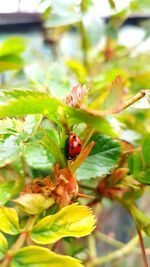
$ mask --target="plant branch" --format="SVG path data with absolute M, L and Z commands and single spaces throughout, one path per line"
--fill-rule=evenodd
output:
M 90 267 L 94 267 L 102 265 L 108 262 L 110 262 L 116 259 L 120 258 L 129 253 L 134 249 L 138 242 L 138 236 L 135 237 L 123 247 L 115 251 L 110 253 L 105 256 L 100 257 L 96 258 L 93 262 L 88 264 L 87 266 Z
M 146 255 L 144 243 L 141 231 L 138 227 L 137 225 L 137 231 L 139 239 L 141 250 L 143 259 L 144 267 L 148 267 L 148 264 Z
M 28 232 L 31 230 L 36 218 L 36 216 L 30 216 L 28 220 L 25 228 L 21 234 L 20 235 L 16 242 L 12 247 L 10 251 L 11 251 L 12 254 L 14 254 L 18 249 L 22 247 L 26 240 L 28 236 Z
M 136 95 L 131 98 L 122 106 L 120 111 L 126 109 L 127 108 L 136 102 L 141 99 L 145 96 L 147 92 L 150 92 L 149 90 L 143 90 L 139 91 Z
M 125 246 L 126 244 L 111 237 L 110 237 L 107 235 L 101 232 L 95 232 L 95 237 L 100 240 L 107 244 L 117 248 L 121 248 Z M 134 253 L 137 254 L 141 254 L 141 249 L 139 247 L 135 247 L 134 249 Z M 150 249 L 145 248 L 147 249 L 145 249 L 147 255 L 150 255 Z
M 86 32 L 84 27 L 83 18 L 82 19 L 79 26 L 81 41 L 82 50 L 83 54 L 83 63 L 87 71 L 89 71 L 88 55 L 88 48 L 87 39 Z M 85 11 L 84 4 L 84 0 L 81 0 L 80 8 L 82 16 L 83 17 Z
M 139 91 L 136 95 L 132 97 L 124 103 L 118 111 L 114 112 L 110 112 L 109 108 L 108 110 L 94 110 L 90 108 L 87 108 L 86 111 L 87 112 L 95 116 L 103 116 L 110 115 L 118 113 L 127 108 L 139 100 L 146 96 L 146 94 L 150 93 L 150 90 L 143 90 Z
M 25 228 L 20 235 L 17 240 L 16 243 L 13 244 L 11 248 L 6 255 L 2 263 L 1 267 L 8 267 L 10 264 L 10 262 L 13 256 L 24 244 L 28 238 L 28 231 L 30 231 L 31 230 L 33 225 L 35 221 L 37 216 L 30 216 Z
M 93 259 L 94 261 L 97 257 L 96 244 L 95 237 L 92 235 L 91 235 L 87 237 L 88 245 L 89 259 L 89 261 L 93 262 Z
M 121 248 L 124 247 L 125 244 L 124 243 L 117 240 L 111 237 L 110 237 L 107 235 L 101 232 L 95 232 L 95 237 L 100 240 L 108 244 L 117 248 Z
M 27 232 L 22 232 L 16 242 L 12 247 L 10 251 L 11 254 L 13 254 L 19 249 L 23 246 L 27 238 Z

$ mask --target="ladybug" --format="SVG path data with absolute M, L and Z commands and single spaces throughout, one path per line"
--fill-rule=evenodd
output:
M 80 139 L 76 134 L 72 133 L 69 135 L 68 144 L 67 153 L 68 159 L 73 159 L 77 157 L 81 151 L 82 147 L 82 143 Z

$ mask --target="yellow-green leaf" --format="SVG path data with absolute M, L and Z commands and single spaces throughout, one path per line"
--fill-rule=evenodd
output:
M 11 197 L 14 185 L 14 181 L 10 181 L 6 182 L 0 183 L 0 205 L 4 205 Z
M 59 115 L 63 116 L 61 113 L 67 117 L 68 117 L 68 122 L 69 126 L 82 122 L 84 122 L 102 133 L 112 136 L 117 136 L 114 130 L 108 121 L 104 117 L 99 115 L 100 114 L 95 114 L 95 112 L 83 109 L 75 109 L 69 106 L 64 105 L 62 102 L 55 98 L 51 97 L 46 93 L 41 92 L 37 91 L 27 90 L 10 90 L 12 91 L 5 90 L 1 91 L 1 96 L 8 97 L 8 102 L 3 104 L 0 108 L 0 118 L 12 116 L 16 117 L 21 116 L 32 114 L 42 114 L 48 116 L 48 118 L 55 122 L 59 124 L 58 115 L 58 109 L 59 111 Z
M 17 234 L 20 232 L 19 227 L 18 216 L 16 210 L 13 208 L 4 207 L 0 207 L 0 230 L 8 234 L 16 235 Z
M 2 260 L 7 250 L 8 245 L 7 242 L 6 238 L 4 237 L 2 233 L 0 233 L 0 260 Z
M 17 55 L 21 53 L 25 50 L 26 44 L 26 40 L 22 38 L 20 38 L 16 36 L 17 37 L 11 37 L 7 39 L 3 42 L 0 45 L 0 57 L 8 55 Z
M 144 138 L 142 148 L 142 152 L 144 160 L 145 167 L 150 167 L 150 132 L 149 134 L 148 132 Z
M 91 210 L 85 206 L 80 206 L 76 203 L 68 206 L 62 209 L 57 213 L 53 215 L 48 216 L 39 221 L 32 229 L 31 234 L 30 232 L 31 239 L 37 243 L 42 244 L 46 244 L 55 242 L 60 239 L 67 236 L 78 237 L 85 236 L 91 233 L 95 226 L 95 219 L 93 215 Z
M 79 260 L 73 258 L 68 256 L 58 255 L 55 253 L 46 248 L 35 246 L 27 246 L 29 247 L 20 248 L 22 249 L 18 250 L 16 254 L 15 254 L 11 264 L 11 267 L 62 267 L 66 266 L 71 267 L 83 267 Z
M 51 206 L 53 205 L 54 201 L 52 198 L 49 198 L 47 199 L 43 196 L 39 194 L 27 194 L 23 195 L 13 201 L 14 202 L 25 212 L 29 214 L 34 215 L 41 213 L 42 211 L 47 209 Z
M 87 74 L 86 70 L 83 64 L 82 65 L 79 61 L 71 59 L 72 60 L 68 60 L 65 62 L 66 64 L 75 75 L 77 78 L 81 83 L 85 83 Z
M 23 66 L 23 62 L 22 58 L 18 55 L 8 55 L 10 56 L 6 56 L 0 57 L 0 72 L 11 70 L 19 69 Z
M 108 94 L 102 105 L 102 109 L 107 109 L 106 113 L 108 114 L 112 114 L 120 111 L 121 108 L 123 103 L 124 103 L 125 93 L 125 88 L 124 84 L 125 84 L 123 79 L 122 76 L 117 76 L 112 82 L 112 83 L 108 91 Z

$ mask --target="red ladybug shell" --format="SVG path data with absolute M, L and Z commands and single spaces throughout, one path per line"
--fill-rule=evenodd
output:
M 76 134 L 72 133 L 71 133 L 69 137 L 68 148 L 68 156 L 72 159 L 79 155 L 79 154 L 81 151 L 82 147 L 82 143 L 80 139 Z

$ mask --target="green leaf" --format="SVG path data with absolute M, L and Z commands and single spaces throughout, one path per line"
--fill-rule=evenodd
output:
M 141 151 L 137 152 L 135 151 L 129 158 L 129 163 L 128 161 L 130 171 L 134 178 L 138 180 L 140 183 L 149 185 L 150 183 L 150 175 L 149 158 L 149 152 L 147 148 L 147 145 L 149 145 L 149 140 L 148 136 L 146 136 L 143 143 L 143 156 L 145 160 L 144 163 L 142 156 Z
M 117 162 L 119 158 L 121 152 L 121 148 L 118 142 L 119 141 L 114 140 L 107 136 L 97 133 L 92 136 L 91 140 L 95 141 L 95 144 L 89 156 L 88 157 L 77 171 L 76 173 L 79 180 L 86 179 L 84 180 L 97 177 L 101 177 L 108 174 L 111 171 L 117 166 Z
M 16 210 L 13 208 L 4 207 L 0 207 L 0 230 L 8 234 L 16 235 L 17 234 L 21 231 L 19 229 L 18 216 Z
M 130 171 L 133 175 L 135 179 L 139 173 L 143 170 L 142 159 L 140 153 L 136 152 L 132 152 L 134 153 L 129 157 L 129 162 L 128 162 Z
M 79 260 L 73 258 L 68 256 L 59 255 L 55 253 L 50 251 L 49 249 L 36 246 L 27 246 L 29 247 L 25 247 L 18 250 L 16 254 L 15 254 L 11 263 L 11 267 L 62 267 L 66 266 L 77 267 L 83 267 Z
M 29 214 L 34 215 L 38 214 L 47 209 L 51 206 L 53 205 L 54 201 L 52 198 L 47 198 L 47 199 L 43 196 L 39 194 L 25 194 L 14 200 L 12 201 L 15 203 L 21 208 L 21 210 Z
M 94 85 L 94 87 L 95 88 L 91 89 L 93 93 L 94 92 L 98 90 L 99 94 L 102 94 L 102 90 L 101 92 L 100 90 L 105 88 L 107 91 L 109 87 L 111 82 L 115 79 L 115 77 L 119 75 L 125 78 L 126 80 L 127 76 L 127 71 L 126 73 L 125 69 L 120 68 L 116 67 L 113 64 L 113 69 L 112 66 L 110 70 L 109 68 L 106 73 L 105 69 L 99 74 L 96 76 L 95 77 L 93 81 Z
M 43 116 L 36 114 L 38 115 L 30 115 L 26 116 L 24 126 L 24 131 L 28 133 L 30 135 L 34 133 L 37 129 L 40 123 L 41 123 L 42 117 Z
M 87 72 L 83 64 L 80 64 L 82 63 L 76 60 L 70 59 L 72 60 L 68 60 L 67 59 L 66 64 L 69 68 L 75 75 L 80 82 L 83 83 L 86 81 L 87 73 Z
M 112 114 L 120 111 L 121 108 L 124 101 L 125 89 L 124 82 L 122 76 L 117 76 L 113 81 L 108 91 L 108 94 L 104 101 L 102 105 L 102 109 L 106 109 L 107 114 Z
M 9 55 L 11 56 L 6 56 L 0 57 L 0 72 L 11 70 L 13 70 L 20 69 L 23 65 L 23 61 L 21 57 L 17 55 Z
M 0 259 L 1 261 L 4 257 L 6 253 L 8 246 L 7 241 L 3 234 L 1 232 L 0 235 Z
M 92 114 L 83 109 L 74 109 L 68 106 L 66 106 L 60 101 L 54 98 L 49 96 L 48 94 L 36 91 L 26 90 L 15 90 L 11 91 L 2 91 L 1 93 L 6 96 L 10 97 L 11 100 L 7 103 L 0 106 L 0 118 L 3 118 L 7 116 L 22 116 L 30 114 L 41 114 L 46 115 L 53 121 L 59 123 L 57 118 L 59 114 L 63 113 L 68 119 L 70 125 L 76 124 L 80 122 L 84 122 L 105 134 L 111 135 L 112 136 L 116 135 L 110 124 L 104 117 Z
M 142 171 L 139 173 L 138 172 L 135 178 L 139 181 L 139 182 L 143 184 L 150 185 L 150 168 L 148 169 L 146 169 Z
M 139 11 L 141 12 L 149 10 L 149 1 L 147 0 L 143 0 L 142 2 L 139 0 L 135 0 L 131 1 L 131 5 L 130 3 L 132 10 L 133 8 L 134 13 L 135 11 L 138 12 L 136 11 L 140 12 Z
M 57 116 L 57 111 L 58 107 L 63 106 L 63 103 L 62 103 L 58 100 L 54 98 L 49 96 L 48 94 L 36 91 L 26 90 L 13 90 L 11 91 L 4 91 L 2 92 L 5 96 L 10 97 L 10 101 L 4 105 L 0 106 L 0 117 L 3 118 L 7 116 L 22 116 L 32 114 L 40 114 L 49 115 L 49 116 L 53 121 L 57 121 L 56 114 Z
M 19 131 L 23 129 L 22 128 L 23 122 L 19 120 L 17 120 L 14 118 L 5 118 L 7 119 L 0 120 L 0 134 L 13 134 L 19 132 L 21 132 Z
M 61 149 L 59 144 L 57 143 L 59 142 L 57 137 L 59 137 L 55 135 L 54 137 L 54 130 L 53 132 L 51 128 L 51 131 L 47 131 L 47 133 L 45 130 L 45 134 L 41 140 L 41 143 L 44 148 L 47 152 L 49 156 L 52 155 L 53 155 L 54 158 L 53 157 L 53 164 L 54 162 L 58 162 L 62 165 L 65 165 L 66 159 L 65 155 L 64 154 L 62 149 Z M 55 161 L 54 159 L 55 158 Z
M 142 149 L 143 156 L 144 160 L 145 167 L 150 167 L 150 133 L 148 133 L 145 137 L 143 142 Z
M 96 115 L 94 115 L 90 113 L 83 109 L 74 109 L 66 106 L 65 111 L 68 117 L 69 123 L 70 125 L 74 125 L 80 123 L 80 122 L 84 122 L 88 125 L 96 129 L 96 130 L 101 132 L 101 133 L 109 135 L 114 137 L 115 135 L 116 137 L 116 133 L 110 124 L 105 117 L 100 116 Z
M 0 167 L 2 167 L 14 161 L 21 153 L 21 148 L 18 141 L 19 136 L 18 134 L 16 135 L 12 135 L 8 137 L 4 138 L 0 140 Z
M 52 154 L 48 153 L 44 148 L 43 146 L 37 143 L 30 143 L 28 144 L 27 144 L 24 151 L 24 155 L 27 162 L 29 166 L 30 166 L 36 169 L 40 169 L 45 170 L 43 169 L 48 169 L 52 168 L 53 164 L 54 164 L 55 160 Z
M 50 126 L 50 129 L 48 125 L 47 129 L 43 124 L 44 128 L 43 126 L 43 137 L 44 139 L 46 135 L 47 138 L 47 136 L 51 138 L 51 140 L 56 144 L 54 145 L 59 145 L 59 133 L 57 129 L 56 130 L 55 126 Z
M 25 49 L 26 45 L 25 39 L 17 37 L 11 37 L 7 39 L 2 43 L 0 45 L 0 57 L 8 55 L 14 55 L 22 53 Z
M 116 9 L 116 5 L 114 1 L 115 0 L 109 0 L 109 4 L 112 9 Z
M 12 192 L 14 185 L 14 181 L 10 181 L 6 182 L 0 183 L 0 205 L 4 205 L 8 200 L 10 200 L 12 193 Z
M 46 217 L 41 220 L 33 227 L 31 232 L 30 235 L 32 240 L 37 243 L 42 244 L 46 244 L 55 242 L 60 239 L 67 236 L 78 237 L 84 236 L 90 234 L 94 228 L 95 222 L 95 220 L 92 214 L 91 210 L 84 206 L 79 206 L 76 204 L 72 204 L 62 209 L 57 213 L 53 215 L 49 216 Z

